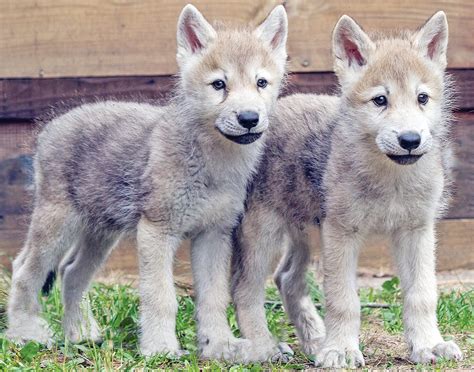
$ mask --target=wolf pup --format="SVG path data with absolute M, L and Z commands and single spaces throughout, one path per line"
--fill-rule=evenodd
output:
M 303 352 L 316 355 L 320 366 L 337 367 L 365 365 L 359 346 L 360 306 L 357 294 L 356 273 L 358 251 L 368 236 L 375 233 L 386 234 L 391 240 L 403 289 L 405 334 L 412 362 L 431 363 L 439 358 L 462 359 L 461 351 L 453 341 L 444 341 L 437 327 L 436 313 L 437 297 L 435 270 L 435 222 L 445 209 L 450 181 L 451 146 L 448 140 L 450 117 L 450 83 L 445 75 L 448 28 L 445 14 L 439 11 L 417 31 L 390 36 L 375 35 L 371 39 L 349 16 L 342 16 L 332 33 L 335 68 L 342 91 L 341 97 L 297 95 L 280 100 L 273 118 L 271 131 L 259 172 L 248 197 L 248 209 L 239 228 L 234 233 L 236 249 L 233 261 L 233 295 L 243 336 L 254 341 L 257 355 L 263 360 L 275 352 L 275 344 L 266 325 L 263 303 L 265 278 L 284 249 L 286 253 L 276 272 L 275 279 L 290 317 L 296 327 Z M 305 275 L 310 255 L 305 228 L 321 223 L 325 290 L 327 313 L 324 325 L 311 302 L 305 282 Z
M 215 30 L 193 6 L 187 5 L 179 16 L 177 36 L 180 77 L 176 99 L 164 107 L 136 103 L 106 102 L 83 105 L 49 122 L 39 135 L 35 161 L 35 205 L 26 243 L 13 265 L 13 278 L 8 310 L 8 337 L 17 341 L 34 340 L 44 343 L 50 341 L 52 335 L 39 313 L 38 293 L 50 270 L 58 268 L 62 278 L 65 336 L 71 341 L 100 340 L 100 331 L 86 300 L 82 301 L 94 273 L 123 235 L 136 234 L 140 270 L 141 324 L 140 347 L 143 354 L 168 353 L 178 355 L 182 353 L 175 333 L 177 304 L 173 282 L 172 265 L 174 254 L 183 239 L 192 238 L 192 264 L 197 296 L 198 341 L 202 357 L 232 359 L 247 354 L 250 342 L 234 338 L 227 323 L 226 313 L 231 251 L 230 234 L 242 210 L 248 180 L 254 171 L 263 146 L 263 134 L 269 123 L 268 116 L 276 102 L 286 65 L 287 16 L 283 7 L 279 5 L 256 30 Z

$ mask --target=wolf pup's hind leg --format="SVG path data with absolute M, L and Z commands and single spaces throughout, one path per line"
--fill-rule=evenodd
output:
M 291 227 L 290 232 L 291 240 L 289 249 L 275 276 L 275 280 L 282 296 L 285 308 L 297 331 L 303 352 L 309 355 L 315 355 L 318 348 L 325 335 L 325 329 L 323 321 L 317 312 L 309 294 L 306 278 L 307 269 L 308 265 L 311 260 L 311 253 L 307 234 L 296 227 Z
M 85 340 L 89 340 L 95 342 L 101 342 L 101 336 L 99 327 L 93 316 L 87 296 L 87 290 L 93 275 L 106 258 L 117 240 L 116 235 L 111 235 L 96 233 L 89 233 L 86 228 L 82 233 L 73 253 L 68 258 L 65 266 L 61 268 L 62 276 L 62 292 L 64 308 L 64 316 L 63 323 L 66 338 L 75 343 Z
M 265 284 L 267 278 L 280 258 L 287 244 L 288 238 L 285 230 L 277 216 L 273 216 L 271 212 L 254 208 L 244 215 L 242 222 L 235 235 L 234 248 L 232 264 L 233 273 L 232 278 L 232 294 L 235 305 L 239 327 L 243 336 L 252 341 L 253 349 L 248 361 L 259 361 L 276 360 L 287 361 L 288 355 L 293 353 L 283 343 L 279 346 L 268 328 L 264 307 L 265 297 Z
M 47 344 L 52 343 L 52 334 L 45 320 L 40 317 L 41 307 L 38 296 L 42 286 L 51 270 L 55 270 L 65 253 L 74 244 L 75 229 L 77 225 L 76 221 L 68 212 L 66 207 L 41 203 L 34 211 L 28 234 L 27 240 L 22 252 L 15 261 L 12 279 L 12 283 L 8 307 L 8 327 L 6 334 L 8 338 L 21 343 L 31 340 Z

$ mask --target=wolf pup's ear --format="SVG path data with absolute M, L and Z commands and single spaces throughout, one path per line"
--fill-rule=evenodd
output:
M 436 63 L 439 64 L 442 69 L 446 68 L 447 64 L 448 29 L 448 24 L 446 14 L 442 11 L 438 11 L 414 34 L 414 43 L 423 54 L 425 56 L 432 60 Z
M 283 63 L 286 63 L 287 57 L 286 46 L 288 31 L 288 21 L 285 9 L 282 5 L 278 5 L 257 28 L 253 33 L 262 40 Z
M 350 17 L 344 14 L 337 23 L 333 31 L 332 40 L 332 45 L 335 62 L 334 68 L 337 75 L 341 78 L 349 71 L 353 73 L 359 71 L 366 65 L 371 52 L 371 51 L 375 49 L 375 45 L 369 37 L 355 21 Z
M 200 12 L 192 5 L 188 4 L 183 9 L 180 15 L 177 26 L 177 58 L 179 63 L 185 58 L 197 53 L 206 48 L 211 41 L 217 36 L 216 32 L 213 27 L 209 24 Z

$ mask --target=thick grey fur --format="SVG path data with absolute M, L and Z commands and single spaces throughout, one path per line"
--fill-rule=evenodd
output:
M 42 318 L 38 294 L 50 271 L 58 269 L 61 277 L 64 308 L 63 324 L 66 338 L 74 343 L 83 340 L 101 341 L 101 333 L 87 298 L 87 290 L 94 273 L 102 264 L 118 241 L 125 235 L 136 236 L 140 271 L 140 350 L 146 356 L 159 353 L 182 354 L 175 332 L 177 304 L 172 273 L 175 251 L 184 239 L 192 238 L 192 262 L 196 293 L 199 348 L 202 358 L 247 359 L 252 350 L 250 341 L 234 338 L 227 322 L 226 311 L 229 297 L 230 233 L 243 209 L 247 184 L 258 162 L 264 138 L 245 144 L 236 143 L 225 136 L 265 136 L 269 113 L 273 110 L 285 72 L 287 22 L 284 7 L 278 6 L 256 30 L 215 30 L 192 5 L 183 8 L 178 24 L 178 58 L 180 77 L 175 98 L 166 106 L 129 102 L 109 101 L 83 105 L 55 118 L 46 124 L 39 135 L 34 161 L 35 177 L 34 209 L 26 243 L 13 265 L 12 287 L 8 307 L 8 337 L 19 342 L 33 340 L 45 343 L 52 343 L 52 332 Z M 238 113 L 250 110 L 259 113 L 259 123 L 250 129 L 239 124 Z M 212 82 L 220 78 L 227 83 L 227 89 L 214 89 Z M 256 81 L 263 78 L 269 81 L 268 87 L 259 88 Z

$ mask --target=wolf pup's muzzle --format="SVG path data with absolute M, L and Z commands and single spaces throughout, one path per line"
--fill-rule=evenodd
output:
M 224 134 L 225 137 L 239 144 L 250 144 L 254 142 L 259 138 L 261 137 L 262 133 L 248 133 L 243 135 L 235 136 Z
M 411 154 L 411 151 L 419 147 L 421 140 L 421 136 L 417 133 L 412 131 L 408 131 L 401 134 L 398 138 L 399 143 L 402 148 L 409 151 L 409 154 L 405 155 L 393 155 L 387 154 L 388 157 L 395 162 L 402 165 L 407 165 L 412 164 L 419 160 L 423 154 L 416 154 L 418 155 Z
M 238 123 L 243 127 L 249 131 L 249 133 L 241 135 L 235 135 L 237 136 L 232 135 L 224 134 L 226 138 L 227 138 L 237 143 L 242 144 L 249 144 L 254 142 L 261 137 L 262 133 L 250 133 L 250 130 L 258 125 L 259 121 L 259 114 L 254 111 L 241 111 L 237 116 Z

